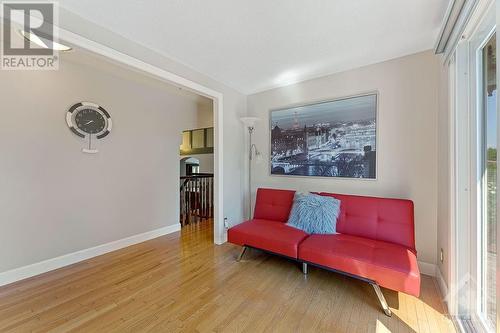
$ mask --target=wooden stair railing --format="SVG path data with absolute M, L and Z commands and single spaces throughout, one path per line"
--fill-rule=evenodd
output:
M 180 222 L 182 226 L 205 219 L 213 218 L 214 189 L 213 174 L 200 173 L 187 176 L 180 176 Z

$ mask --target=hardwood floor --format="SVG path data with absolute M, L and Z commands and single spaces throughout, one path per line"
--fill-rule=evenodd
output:
M 248 252 L 240 263 L 234 262 L 240 248 L 229 244 L 215 246 L 212 242 L 212 224 L 208 221 L 185 227 L 181 232 L 165 236 L 117 251 L 33 278 L 0 288 L 0 332 L 140 332 L 144 331 L 159 332 L 413 332 L 454 332 L 452 323 L 446 316 L 434 278 L 423 276 L 421 299 L 383 289 L 394 316 L 389 318 L 383 314 L 372 287 L 365 283 L 333 273 L 311 267 L 308 276 L 304 277 L 296 263 L 253 250 Z

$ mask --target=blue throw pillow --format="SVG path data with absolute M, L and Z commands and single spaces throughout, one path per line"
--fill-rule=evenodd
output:
M 288 225 L 302 230 L 309 234 L 336 234 L 336 224 L 340 211 L 340 200 L 330 197 L 307 193 L 295 193 L 293 206 L 287 224 Z

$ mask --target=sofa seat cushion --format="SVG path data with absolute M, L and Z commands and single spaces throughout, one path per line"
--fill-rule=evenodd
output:
M 322 266 L 358 276 L 375 281 L 380 285 L 390 289 L 407 293 L 418 297 L 420 290 L 420 276 L 415 253 L 406 247 L 396 244 L 349 235 L 338 234 L 334 235 L 312 235 L 302 242 L 299 249 L 299 259 Z
M 288 226 L 284 223 L 273 221 L 258 219 L 254 219 L 240 224 L 233 227 L 228 230 L 228 242 L 242 246 L 246 245 L 297 259 L 298 253 L 298 246 L 308 235 L 301 230 Z

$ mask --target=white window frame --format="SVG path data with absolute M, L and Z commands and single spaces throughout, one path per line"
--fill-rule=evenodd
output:
M 451 141 L 450 150 L 452 154 L 451 190 L 452 200 L 452 226 L 450 243 L 453 253 L 452 257 L 448 304 L 450 313 L 458 318 L 470 321 L 476 329 L 486 332 L 491 330 L 484 319 L 478 314 L 481 307 L 479 291 L 482 283 L 480 280 L 481 272 L 481 235 L 478 231 L 478 222 L 482 218 L 483 208 L 480 193 L 482 194 L 483 178 L 481 174 L 483 161 L 483 120 L 480 116 L 482 112 L 483 100 L 476 98 L 482 94 L 483 75 L 482 70 L 482 56 L 481 49 L 495 31 L 495 1 L 481 1 L 470 21 L 454 54 L 449 63 L 450 72 L 449 77 L 451 121 L 452 125 L 450 136 Z

